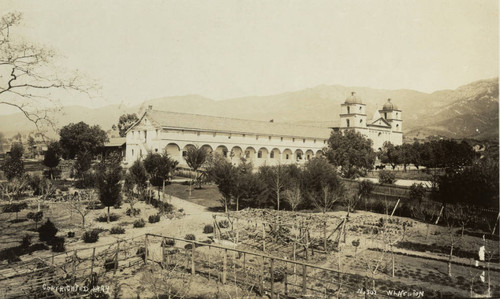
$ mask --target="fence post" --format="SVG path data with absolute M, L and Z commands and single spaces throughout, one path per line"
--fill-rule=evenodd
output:
M 262 256 L 261 271 L 259 279 L 259 282 L 260 294 L 263 294 L 264 290 L 264 262 L 265 264 L 264 258 L 265 260 L 264 256 Z
M 265 239 L 266 239 L 265 223 L 262 224 L 263 238 L 263 250 L 265 253 L 266 249 L 266 243 Z
M 271 294 L 270 298 L 273 299 L 274 297 L 274 258 L 271 258 L 270 265 L 270 271 L 271 271 L 270 275 L 271 279 L 270 278 L 271 288 Z
M 306 264 L 302 264 L 303 268 L 302 274 L 303 278 L 302 285 L 302 295 L 304 296 L 306 295 L 307 287 L 307 273 Z
M 226 276 L 227 272 L 226 274 L 227 268 L 227 249 L 224 249 L 223 264 L 222 282 L 224 285 L 226 282 Z
M 192 244 L 191 261 L 191 274 L 194 275 L 195 275 L 195 244 L 193 240 L 191 243 Z
M 166 240 L 164 236 L 162 239 L 162 264 L 165 269 L 166 266 L 166 259 L 165 250 Z
M 246 252 L 244 252 L 243 255 L 243 271 L 246 275 Z
M 305 257 L 307 261 L 308 259 L 308 252 L 309 242 L 308 233 L 309 232 L 305 231 L 305 247 L 304 245 Z
M 52 264 L 53 266 L 54 264 L 54 255 L 55 255 L 53 251 L 52 256 L 52 260 L 51 258 Z
M 287 279 L 288 273 L 287 264 L 285 264 L 284 282 L 284 286 L 285 298 L 288 298 L 288 277 Z M 295 267 L 295 264 L 294 265 Z
M 94 246 L 93 250 L 92 255 L 91 265 L 90 276 L 92 279 L 94 265 L 95 257 L 95 252 L 96 248 Z
M 118 259 L 119 251 L 120 241 L 117 241 L 116 253 L 115 258 L 114 269 L 113 273 L 116 274 L 116 272 L 118 265 Z
M 148 234 L 145 234 L 144 249 L 145 253 L 144 251 L 145 258 L 144 259 L 144 263 L 147 264 L 148 256 Z
M 73 268 L 72 270 L 73 282 L 77 281 L 76 280 L 76 263 L 77 255 L 77 251 L 75 248 L 73 256 L 73 263 L 72 268 Z

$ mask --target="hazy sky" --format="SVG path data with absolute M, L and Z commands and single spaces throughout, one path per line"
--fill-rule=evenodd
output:
M 63 56 L 59 62 L 69 68 L 76 68 L 101 83 L 102 89 L 92 104 L 107 103 L 137 104 L 147 99 L 174 95 L 197 94 L 216 99 L 253 95 L 264 95 L 302 89 L 323 84 L 337 84 L 392 89 L 408 88 L 426 92 L 456 87 L 476 80 L 498 76 L 498 0 L 405 1 L 401 0 L 385 1 L 314 1 L 242 0 L 222 1 L 151 1 L 104 1 L 0 0 L 0 14 L 16 10 L 24 13 L 22 32 L 26 39 L 50 46 Z

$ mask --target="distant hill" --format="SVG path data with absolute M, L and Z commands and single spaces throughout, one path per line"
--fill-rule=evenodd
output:
M 405 135 L 405 140 L 410 141 L 414 138 L 422 139 L 432 135 L 454 138 L 498 139 L 498 78 L 471 83 L 453 90 L 441 90 L 430 94 L 412 90 L 387 90 L 362 87 L 347 87 L 339 85 L 321 85 L 313 88 L 273 95 L 244 97 L 217 101 L 197 95 L 191 95 L 161 98 L 149 100 L 137 106 L 129 107 L 113 105 L 96 109 L 72 106 L 63 108 L 60 114 L 56 115 L 57 125 L 61 127 L 71 122 L 85 121 L 90 124 L 98 124 L 107 131 L 116 123 L 122 113 L 140 113 L 150 105 L 159 110 L 241 118 L 260 120 L 273 120 L 277 122 L 287 122 L 323 126 L 336 126 L 339 121 L 340 105 L 351 91 L 355 91 L 367 106 L 368 120 L 390 98 L 403 112 L 403 128 Z M 0 116 L 0 131 L 10 137 L 18 132 L 27 132 L 33 130 L 33 126 L 20 114 Z

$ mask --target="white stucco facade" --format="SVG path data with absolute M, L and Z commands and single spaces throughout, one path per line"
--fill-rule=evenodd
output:
M 386 140 L 396 145 L 402 144 L 402 119 L 400 110 L 392 109 L 386 105 L 379 112 L 383 116 L 367 123 L 366 106 L 352 94 L 341 107 L 340 121 L 341 127 L 335 128 L 299 126 L 290 124 L 245 120 L 199 115 L 157 111 L 150 108 L 141 116 L 140 120 L 129 129 L 126 136 L 126 161 L 129 165 L 138 159 L 142 159 L 150 152 L 162 153 L 165 151 L 182 166 L 187 166 L 183 156 L 190 146 L 196 146 L 206 148 L 208 152 L 220 154 L 237 165 L 243 156 L 256 167 L 267 165 L 290 164 L 295 163 L 300 165 L 311 159 L 322 155 L 322 150 L 326 145 L 332 129 L 341 130 L 353 129 L 372 139 L 374 151 L 379 149 Z

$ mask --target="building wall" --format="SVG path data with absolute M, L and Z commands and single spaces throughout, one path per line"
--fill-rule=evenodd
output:
M 166 152 L 182 166 L 188 167 L 182 155 L 190 146 L 204 147 L 210 152 L 216 152 L 222 155 L 226 153 L 227 159 L 236 164 L 240 163 L 240 158 L 244 157 L 258 167 L 262 165 L 293 164 L 292 163 L 302 164 L 309 159 L 322 154 L 322 149 L 326 146 L 327 136 L 323 139 L 307 138 L 284 136 L 245 134 L 239 134 L 223 132 L 213 132 L 170 128 L 158 129 L 151 125 L 140 123 L 127 133 L 126 162 L 131 165 L 135 160 L 145 158 L 149 151 L 160 153 Z

